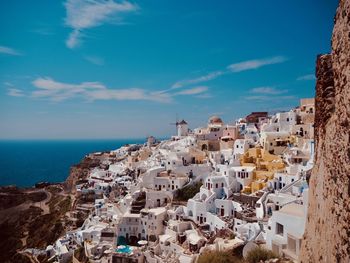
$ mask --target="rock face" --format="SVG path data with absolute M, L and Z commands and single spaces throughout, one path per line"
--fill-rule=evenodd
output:
M 91 169 L 100 165 L 100 160 L 98 159 L 94 159 L 87 157 L 85 157 L 80 163 L 71 167 L 69 176 L 67 178 L 64 183 L 64 187 L 67 192 L 74 194 L 76 191 L 75 187 L 78 181 L 85 180 L 90 170 Z
M 317 77 L 316 92 L 316 112 L 315 123 L 316 155 L 315 164 L 310 181 L 308 217 L 304 239 L 302 245 L 301 262 L 350 262 L 350 139 L 350 0 L 340 0 L 335 19 L 332 41 L 332 54 L 318 56 L 316 73 Z

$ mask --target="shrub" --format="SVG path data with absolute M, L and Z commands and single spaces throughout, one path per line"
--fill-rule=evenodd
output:
M 179 201 L 186 201 L 191 198 L 195 196 L 200 190 L 200 188 L 202 185 L 202 183 L 200 182 L 195 182 L 197 183 L 187 185 L 184 187 L 176 191 L 174 200 Z
M 257 263 L 261 261 L 261 260 L 264 261 L 272 258 L 276 258 L 279 257 L 275 255 L 272 251 L 259 247 L 257 247 L 249 252 L 246 259 L 248 263 Z
M 239 263 L 243 261 L 237 257 L 238 256 L 233 255 L 231 251 L 206 251 L 199 256 L 198 263 Z

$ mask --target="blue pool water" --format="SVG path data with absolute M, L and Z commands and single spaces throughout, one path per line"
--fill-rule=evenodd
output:
M 122 140 L 51 140 L 47 141 L 43 140 L 36 140 L 0 141 L 0 186 L 15 184 L 20 187 L 29 187 L 40 181 L 61 182 L 65 180 L 69 174 L 69 170 L 72 165 L 80 162 L 86 154 L 93 152 L 112 150 L 119 148 L 124 145 L 130 143 L 144 143 L 146 139 L 124 139 Z
M 121 248 L 117 248 L 116 251 L 118 253 L 123 253 L 130 254 L 132 252 L 132 248 L 131 250 L 130 246 L 126 245 Z

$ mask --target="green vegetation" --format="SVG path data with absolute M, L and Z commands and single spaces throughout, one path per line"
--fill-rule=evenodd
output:
M 84 248 L 85 247 L 81 246 L 75 250 L 74 253 L 74 257 L 80 261 L 81 262 L 85 262 L 83 263 L 87 262 L 85 263 L 89 262 L 89 259 L 86 257 Z
M 273 258 L 277 258 L 279 257 L 272 252 L 272 251 L 259 247 L 257 247 L 249 252 L 247 256 L 246 261 L 249 263 L 257 263 L 261 261 L 261 260 L 264 261 Z
M 238 263 L 245 262 L 237 256 L 233 255 L 232 251 L 206 251 L 199 256 L 198 263 Z
M 54 214 L 50 213 L 51 214 L 42 215 L 38 217 L 33 221 L 31 223 L 28 227 L 28 231 L 27 246 L 32 247 L 45 248 L 49 244 L 53 243 L 62 233 L 64 230 L 63 226 L 60 220 L 60 215 L 57 213 Z
M 50 212 L 50 213 L 54 213 L 57 211 L 58 211 L 62 214 L 64 214 L 70 210 L 71 206 L 71 197 L 69 196 L 66 197 L 58 195 L 56 196 L 55 196 L 51 199 L 49 204 Z
M 60 213 L 63 214 L 67 213 L 71 208 L 71 197 L 69 196 L 67 197 L 58 204 L 58 206 L 60 209 Z
M 1 191 L 5 193 L 7 193 L 1 196 L 0 203 L 0 208 L 1 210 L 10 208 L 16 206 L 17 206 L 27 201 L 35 202 L 39 202 L 46 199 L 47 196 L 45 192 L 41 192 L 25 193 L 21 192 L 17 189 L 13 189 L 15 190 Z
M 191 198 L 195 196 L 200 190 L 200 188 L 202 185 L 202 183 L 200 182 L 195 182 L 197 183 L 190 184 L 180 189 L 179 189 L 175 192 L 175 196 L 174 201 L 186 201 Z

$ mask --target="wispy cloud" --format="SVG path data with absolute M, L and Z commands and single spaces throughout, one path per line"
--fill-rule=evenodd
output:
M 208 91 L 208 87 L 206 86 L 200 86 L 196 87 L 188 89 L 183 90 L 179 92 L 175 93 L 175 95 L 197 95 L 205 92 Z
M 18 56 L 22 55 L 22 53 L 10 47 L 2 46 L 0 46 L 0 53 L 9 55 Z
M 255 95 L 251 96 L 247 96 L 243 98 L 250 101 L 255 101 L 259 102 L 266 101 L 273 101 L 290 100 L 295 99 L 297 98 L 293 95 L 276 96 L 260 95 Z
M 285 89 L 277 89 L 274 87 L 258 87 L 250 90 L 249 93 L 256 94 L 274 95 L 276 95 L 286 93 L 289 91 Z
M 25 96 L 25 95 L 22 90 L 15 88 L 8 88 L 7 91 L 7 95 L 15 97 L 20 97 Z
M 151 91 L 139 88 L 115 89 L 108 88 L 103 84 L 99 82 L 84 82 L 76 84 L 60 82 L 48 77 L 41 77 L 34 80 L 32 83 L 36 89 L 29 94 L 30 97 L 35 98 L 41 98 L 56 102 L 59 102 L 75 98 L 79 98 L 90 102 L 100 100 L 142 100 L 166 103 L 172 102 L 174 97 L 179 96 L 192 96 L 196 97 L 206 93 L 209 88 L 205 86 L 200 86 L 180 91 L 175 93 L 158 91 Z M 25 94 L 12 90 L 10 95 L 14 96 L 19 94 L 23 95 Z
M 49 29 L 49 28 L 42 27 L 40 28 L 36 28 L 32 30 L 30 30 L 30 32 L 41 35 L 46 36 L 54 35 L 55 34 L 53 30 Z
M 285 57 L 281 56 L 271 57 L 273 58 L 260 59 L 250 60 L 232 64 L 227 67 L 230 71 L 234 72 L 238 72 L 256 69 L 260 68 L 264 66 L 282 63 L 286 61 L 287 60 Z
M 99 82 L 83 82 L 79 84 L 75 84 L 59 82 L 47 77 L 45 78 L 37 78 L 32 83 L 36 89 L 31 94 L 32 97 L 37 98 L 43 98 L 58 102 L 79 97 L 88 101 L 105 100 L 147 100 L 167 103 L 172 101 L 170 94 L 159 94 L 138 88 L 120 89 L 112 89 L 108 88 L 103 84 Z
M 167 103 L 173 102 L 175 97 L 182 96 L 190 96 L 194 98 L 208 98 L 212 96 L 208 93 L 210 87 L 204 86 L 200 86 L 189 88 L 176 92 L 173 90 L 149 90 L 141 88 L 129 88 L 117 89 L 108 87 L 99 81 L 92 82 L 70 83 L 57 81 L 49 77 L 41 77 L 34 79 L 31 83 L 35 89 L 30 91 L 25 92 L 21 89 L 17 89 L 11 82 L 6 82 L 2 83 L 7 87 L 7 95 L 10 96 L 19 97 L 26 96 L 26 97 L 43 99 L 55 102 L 60 102 L 72 99 L 79 99 L 87 102 L 91 102 L 101 100 L 132 100 L 136 101 L 140 100 Z
M 133 12 L 138 9 L 138 5 L 128 2 L 129 1 L 116 2 L 113 0 L 103 1 L 105 0 L 96 0 L 92 1 L 80 0 L 67 0 L 64 5 L 66 9 L 66 13 L 65 24 L 69 27 L 73 29 L 66 41 L 66 45 L 70 48 L 74 48 L 78 46 L 81 42 L 81 38 L 83 37 L 83 30 L 99 26 L 105 23 L 114 22 L 123 23 L 122 18 L 122 14 Z
M 253 88 L 249 90 L 248 89 L 248 94 L 251 94 L 244 97 L 242 98 L 249 101 L 260 102 L 276 102 L 286 100 L 292 100 L 297 98 L 293 95 L 288 94 L 288 90 L 286 89 L 279 89 L 275 87 L 271 86 L 262 86 L 260 87 Z
M 84 56 L 84 59 L 93 64 L 100 66 L 104 65 L 104 63 L 105 63 L 103 58 L 96 56 Z
M 297 78 L 297 81 L 310 80 L 315 80 L 316 78 L 314 74 L 306 74 L 308 75 L 304 75 Z
M 172 85 L 171 89 L 176 89 L 181 88 L 188 85 L 197 84 L 213 80 L 223 75 L 236 73 L 244 71 L 257 69 L 269 65 L 278 64 L 287 61 L 287 58 L 280 56 L 277 56 L 269 58 L 243 61 L 238 63 L 231 64 L 226 67 L 226 69 L 214 71 L 196 78 L 191 79 L 187 79 L 178 81 Z
M 10 82 L 4 82 L 4 84 L 7 88 L 7 94 L 8 96 L 17 97 L 21 97 L 26 95 L 24 93 L 23 90 L 17 88 Z
M 196 84 L 209 81 L 215 79 L 224 74 L 226 74 L 226 72 L 224 71 L 215 71 L 202 76 L 201 76 L 197 78 L 184 80 L 179 81 L 173 84 L 172 87 L 173 89 L 180 88 L 181 88 L 188 85 L 195 84 Z

